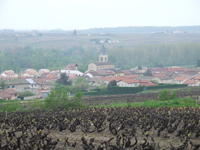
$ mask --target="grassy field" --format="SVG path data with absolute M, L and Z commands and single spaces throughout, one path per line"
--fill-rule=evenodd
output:
M 185 99 L 176 99 L 165 101 L 159 101 L 149 100 L 145 102 L 143 102 L 137 103 L 139 102 L 131 103 L 119 103 L 107 105 L 98 105 L 95 107 L 128 107 L 126 106 L 133 107 L 197 107 L 195 106 L 200 107 L 200 106 L 197 101 L 197 106 L 196 104 L 196 100 L 191 99 L 187 98 L 183 98 Z

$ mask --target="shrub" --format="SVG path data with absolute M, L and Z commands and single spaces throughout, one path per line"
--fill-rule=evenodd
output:
M 65 108 L 78 108 L 83 107 L 82 102 L 83 92 L 80 91 L 75 94 L 74 97 L 73 101 L 69 101 L 68 98 L 68 96 L 67 91 L 63 90 L 58 90 L 60 91 L 51 91 L 51 92 L 45 100 L 45 108 L 48 109 Z
M 18 98 L 20 98 L 22 100 L 25 98 L 23 97 L 31 96 L 35 95 L 33 93 L 29 91 L 24 91 L 26 92 L 20 92 Z
M 68 100 L 68 96 L 67 91 L 63 90 L 58 90 L 56 91 L 51 91 L 51 92 L 45 100 L 45 107 L 48 109 L 52 109 L 50 108 L 54 109 L 62 107 L 67 107 Z
M 178 98 L 177 97 L 175 90 L 172 94 L 170 94 L 170 90 L 165 89 L 161 91 L 158 95 L 159 96 L 158 100 L 161 101 L 170 100 Z
M 73 100 L 73 107 L 79 108 L 82 107 L 83 94 L 84 96 L 83 92 L 79 91 L 74 95 Z

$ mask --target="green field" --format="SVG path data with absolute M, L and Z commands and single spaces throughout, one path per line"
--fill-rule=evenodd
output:
M 183 99 L 176 99 L 165 101 L 159 101 L 149 100 L 145 102 L 141 102 L 129 103 L 118 103 L 107 105 L 98 105 L 95 107 L 128 107 L 126 106 L 131 107 L 197 107 L 195 106 L 200 107 L 197 101 L 197 106 L 196 104 L 196 100 L 194 100 L 189 98 L 185 98 Z

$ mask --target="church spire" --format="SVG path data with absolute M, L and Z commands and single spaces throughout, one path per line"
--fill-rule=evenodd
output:
M 106 51 L 103 43 L 102 47 L 100 56 L 101 55 L 106 55 Z

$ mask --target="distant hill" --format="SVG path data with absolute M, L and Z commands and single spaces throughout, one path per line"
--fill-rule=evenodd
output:
M 78 30 L 79 33 L 94 33 L 92 34 L 99 33 L 103 33 L 118 34 L 141 33 L 170 33 L 174 31 L 180 31 L 186 33 L 200 33 L 200 25 L 198 26 L 179 26 L 175 27 L 165 26 L 160 27 L 152 26 L 147 26 L 141 27 L 143 26 L 127 27 L 116 27 L 110 28 L 112 27 L 106 28 L 94 28 L 82 30 Z

